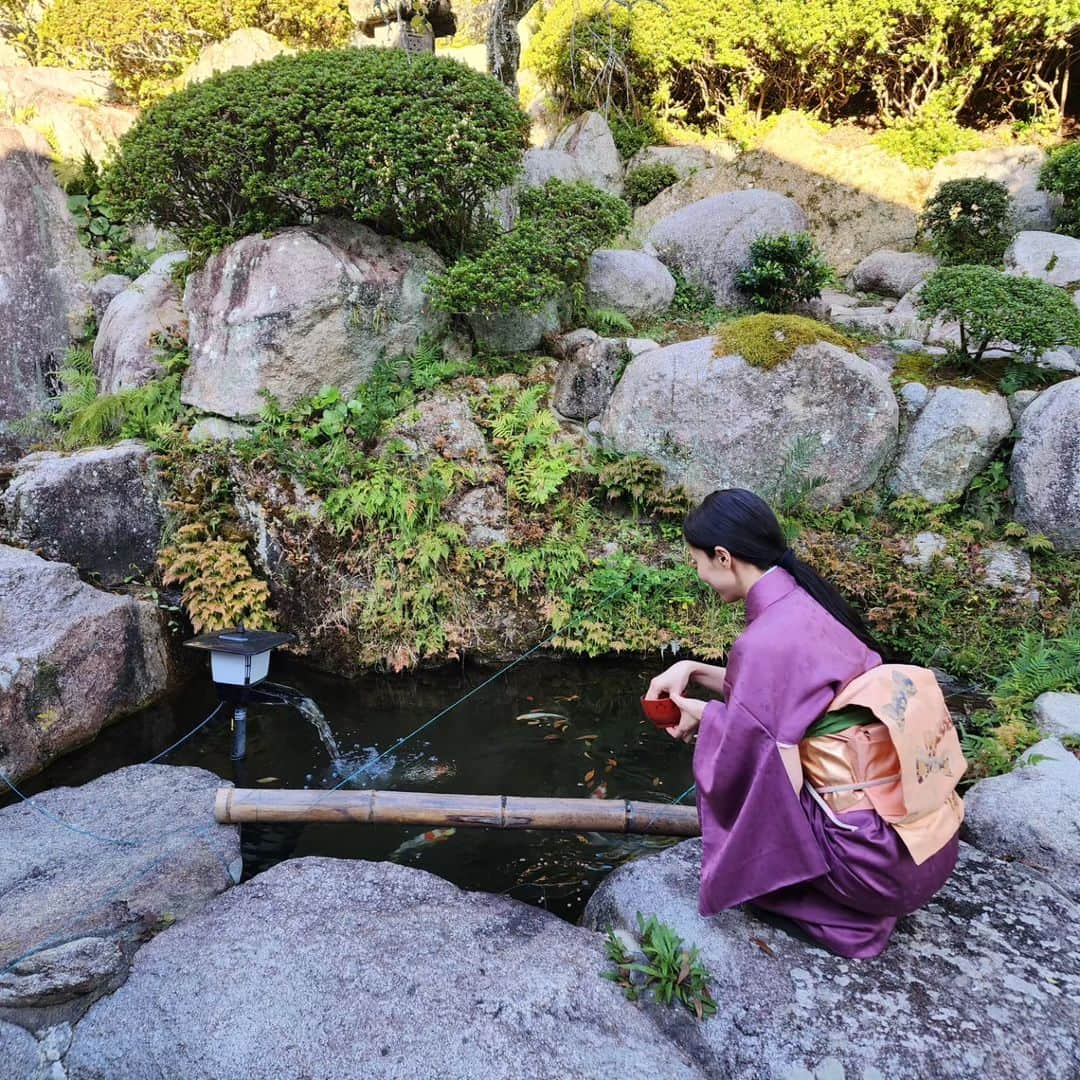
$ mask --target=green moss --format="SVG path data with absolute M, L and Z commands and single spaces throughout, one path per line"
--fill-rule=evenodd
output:
M 826 342 L 854 352 L 855 346 L 852 340 L 828 326 L 809 318 L 791 315 L 757 314 L 736 319 L 719 328 L 714 354 L 718 356 L 737 354 L 754 366 L 770 369 L 791 359 L 795 351 L 802 346 Z

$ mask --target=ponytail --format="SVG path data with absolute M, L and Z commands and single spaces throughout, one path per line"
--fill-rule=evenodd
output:
M 861 617 L 847 602 L 835 587 L 823 578 L 810 566 L 797 558 L 787 542 L 778 520 L 768 504 L 753 492 L 743 489 L 723 489 L 712 493 L 685 518 L 683 532 L 687 543 L 712 555 L 716 547 L 726 548 L 733 557 L 765 570 L 777 565 L 789 572 L 800 587 L 865 645 L 885 658 L 886 654 Z

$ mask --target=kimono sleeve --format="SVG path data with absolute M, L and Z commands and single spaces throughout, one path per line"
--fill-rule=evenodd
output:
M 706 916 L 778 889 L 822 876 L 830 867 L 819 846 L 797 793 L 793 790 L 774 736 L 735 695 L 728 703 L 712 702 L 706 707 L 694 756 L 694 769 L 703 839 L 700 910 Z

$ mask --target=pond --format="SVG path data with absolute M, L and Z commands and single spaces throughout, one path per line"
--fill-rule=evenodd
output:
M 659 659 L 594 662 L 569 659 L 542 659 L 519 665 L 350 782 L 354 787 L 461 793 L 626 798 L 671 802 L 691 785 L 691 750 L 645 722 L 638 702 L 650 678 L 666 664 Z M 282 661 L 276 657 L 270 677 L 311 699 L 306 708 L 255 706 L 249 711 L 247 760 L 234 767 L 226 712 L 168 756 L 168 764 L 201 766 L 246 787 L 330 788 L 493 674 L 490 670 L 472 666 L 398 676 L 370 675 L 347 681 Z M 243 826 L 242 837 L 246 877 L 284 858 L 311 855 L 394 861 L 433 872 L 465 888 L 503 893 L 576 920 L 593 889 L 616 864 L 673 842 L 664 838 L 577 833 L 460 828 L 434 842 L 423 842 L 419 826 L 315 824 Z M 70 754 L 22 785 L 27 794 L 62 785 L 78 785 L 123 766 L 147 760 L 187 733 L 215 707 L 216 697 L 208 672 L 165 701 L 104 730 L 92 744 Z

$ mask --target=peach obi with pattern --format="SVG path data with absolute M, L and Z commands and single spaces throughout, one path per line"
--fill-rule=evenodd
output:
M 805 739 L 799 744 L 799 756 L 805 778 L 834 814 L 872 808 L 896 830 L 917 865 L 936 853 L 955 835 L 963 819 L 963 803 L 954 790 L 967 767 L 950 714 L 933 673 L 921 667 L 889 664 L 873 668 L 849 682 L 829 707 L 829 713 L 856 705 L 868 709 L 881 721 Z

